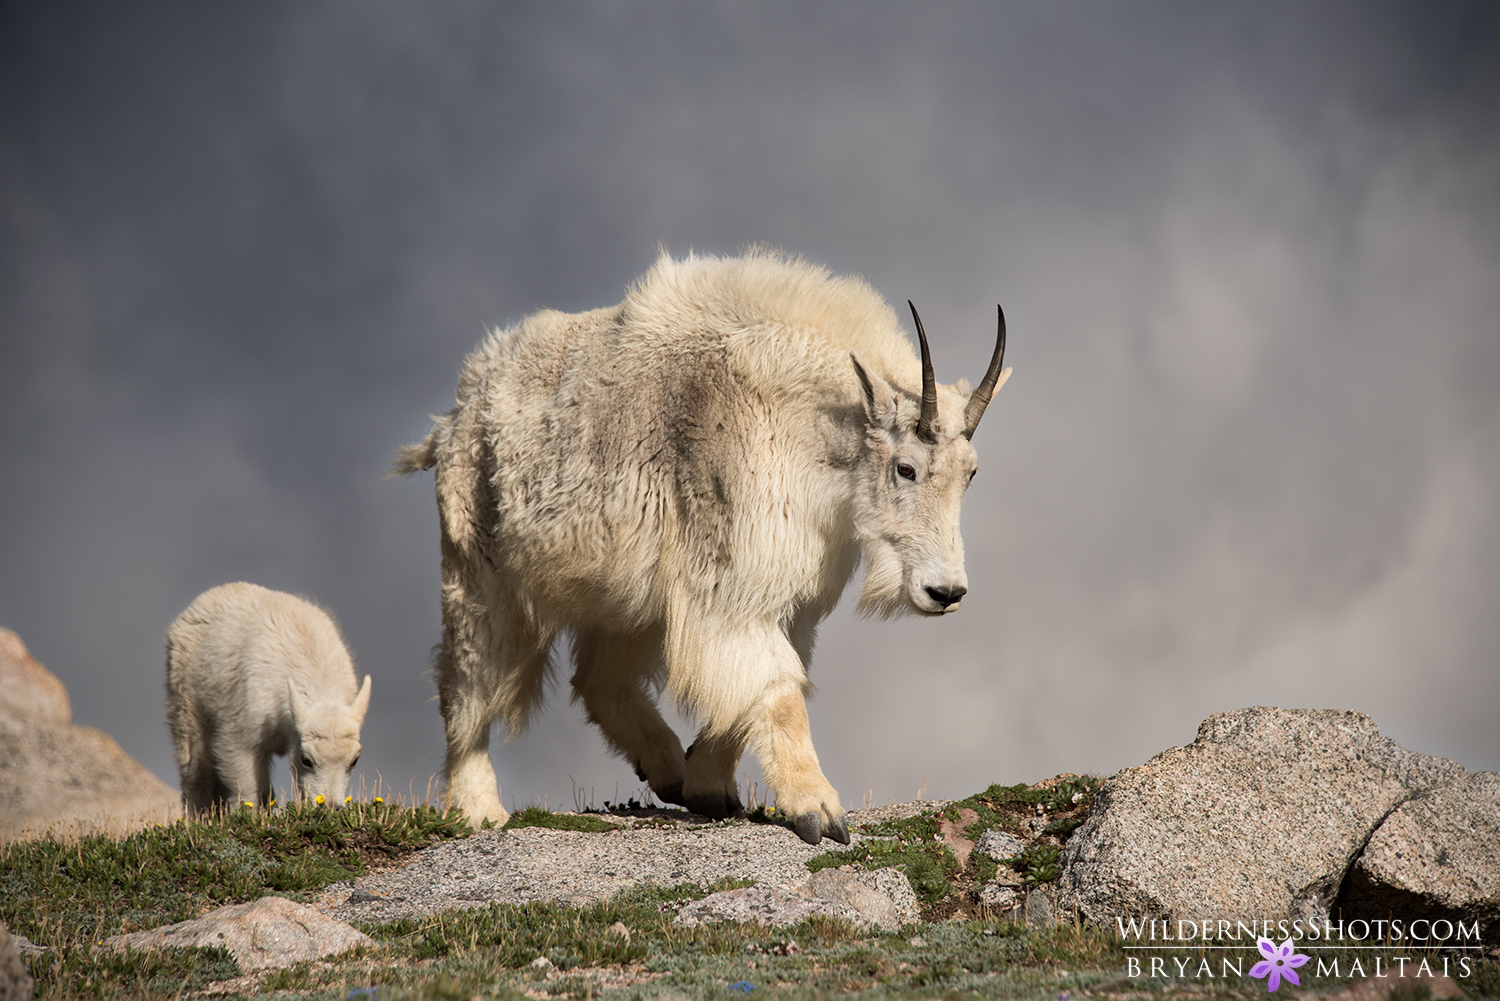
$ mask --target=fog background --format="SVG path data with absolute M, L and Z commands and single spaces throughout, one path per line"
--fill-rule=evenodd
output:
M 164 629 L 197 593 L 238 578 L 311 596 L 334 611 L 374 692 L 360 773 L 421 794 L 441 764 L 441 723 L 426 665 L 439 632 L 437 522 L 430 474 L 383 480 L 395 451 L 452 404 L 459 365 L 486 330 L 544 306 L 573 311 L 615 303 L 657 250 L 729 253 L 761 241 L 867 278 L 894 303 L 919 303 L 942 380 L 980 377 L 1004 302 L 1014 372 L 975 438 L 982 465 L 963 511 L 971 596 L 943 621 L 866 622 L 844 605 L 823 627 L 814 663 L 813 737 L 845 804 L 953 795 L 1067 771 L 1111 772 L 1190 739 L 1208 714 L 1256 704 L 1360 709 L 1402 744 L 1484 770 L 1500 762 L 1500 10 L 1492 5 L 1268 4 L 406 4 L 363 3 L 6 5 L 0 15 L 0 619 L 68 686 L 77 722 L 101 727 L 171 785 L 177 780 L 161 708 Z M 568 702 L 565 683 L 529 735 L 494 752 L 506 804 L 571 805 L 574 781 L 600 802 L 641 788 Z

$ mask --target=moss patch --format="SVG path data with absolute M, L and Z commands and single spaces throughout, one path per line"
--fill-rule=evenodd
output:
M 619 825 L 586 814 L 565 814 L 553 813 L 540 806 L 531 806 L 511 814 L 509 821 L 504 826 L 505 831 L 525 827 L 536 827 L 590 833 L 606 833 L 619 830 Z
M 1087 819 L 1090 801 L 1103 782 L 1097 777 L 1067 775 L 1033 785 L 993 785 L 980 793 L 909 817 L 859 826 L 858 830 L 870 839 L 850 849 L 829 851 L 808 861 L 810 871 L 854 863 L 868 870 L 896 866 L 908 876 L 928 921 L 960 917 L 981 918 L 977 891 L 997 875 L 1002 862 L 1020 874 L 1027 885 L 1046 883 L 1060 876 L 1060 844 Z M 1017 857 L 1000 861 L 979 850 L 971 851 L 964 867 L 941 836 L 941 820 L 960 824 L 967 809 L 977 817 L 962 829 L 966 838 L 975 842 L 990 830 L 1006 831 L 1029 843 Z M 1048 820 L 1040 839 L 1032 835 L 1027 822 L 1040 816 Z

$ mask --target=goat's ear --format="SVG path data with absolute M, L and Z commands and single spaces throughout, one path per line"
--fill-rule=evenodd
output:
M 287 683 L 289 698 L 289 705 L 292 714 L 294 727 L 300 731 L 300 720 L 305 717 L 302 703 L 292 679 L 288 678 Z
M 850 358 L 862 388 L 862 398 L 867 417 L 872 424 L 883 423 L 896 404 L 895 394 L 889 385 L 878 375 L 867 370 L 855 353 L 851 351 Z
M 366 675 L 362 686 L 350 706 L 350 711 L 361 724 L 367 712 L 370 700 L 372 679 L 370 675 Z
M 991 393 L 997 393 L 1009 379 L 1013 371 L 1011 367 L 1006 367 L 1003 371 L 999 373 L 996 383 Z

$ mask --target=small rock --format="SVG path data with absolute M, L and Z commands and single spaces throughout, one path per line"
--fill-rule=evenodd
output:
M 360 946 L 374 944 L 371 939 L 344 923 L 325 916 L 314 908 L 279 897 L 265 897 L 249 903 L 218 908 L 200 918 L 135 933 L 112 936 L 104 941 L 105 948 L 142 950 L 159 947 L 222 947 L 230 952 L 244 971 L 290 966 L 295 963 L 339 954 Z
M 554 965 L 545 955 L 539 955 L 528 965 L 534 969 L 544 970 L 550 968 Z
M 609 934 L 622 940 L 623 944 L 628 946 L 631 941 L 631 935 L 627 926 L 621 921 L 617 921 L 607 929 Z
M 1054 911 L 1050 899 L 1042 889 L 1035 889 L 1026 895 L 1024 910 L 1025 924 L 1030 928 L 1043 928 L 1048 927 L 1055 923 Z
M 1018 899 L 1014 889 L 1003 885 L 997 882 L 991 882 L 982 887 L 979 894 L 979 902 L 984 906 L 1000 910 L 1007 910 L 1015 907 Z
M 984 833 L 975 844 L 975 849 L 984 853 L 994 859 L 999 860 L 1009 859 L 1021 853 L 1024 849 L 1024 844 L 1012 834 L 1002 831 L 992 830 Z
M 895 869 L 889 868 L 866 872 L 858 870 L 853 866 L 845 866 L 835 869 L 824 869 L 812 874 L 809 880 L 798 887 L 812 896 L 852 908 L 860 915 L 862 921 L 891 932 L 920 919 L 919 903 L 906 877 Z
M 34 981 L 24 962 L 15 936 L 11 935 L 4 924 L 0 924 L 0 1001 L 29 1001 L 32 996 Z
M 1026 885 L 1026 877 L 1007 866 L 999 867 L 992 882 L 997 883 L 1003 886 L 1019 889 Z
M 924 947 L 926 943 L 924 938 L 919 935 L 918 936 L 914 936 L 908 940 L 909 944 L 915 947 Z
M 683 906 L 673 923 L 689 927 L 726 920 L 757 922 L 775 926 L 794 924 L 814 914 L 839 917 L 857 924 L 864 920 L 858 911 L 849 906 L 775 887 L 757 885 L 748 888 L 718 892 Z

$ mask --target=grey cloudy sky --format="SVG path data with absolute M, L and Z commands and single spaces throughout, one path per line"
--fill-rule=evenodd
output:
M 1208 713 L 1259 704 L 1361 709 L 1404 744 L 1483 770 L 1500 766 L 1500 11 L 1490 4 L 949 3 L 346 4 L 7 4 L 0 13 L 0 616 L 69 687 L 77 721 L 101 727 L 169 783 L 177 780 L 161 710 L 162 633 L 201 590 L 237 578 L 312 596 L 335 611 L 374 690 L 361 770 L 420 792 L 440 765 L 441 725 L 425 665 L 439 632 L 437 531 L 430 477 L 382 479 L 395 450 L 451 405 L 458 366 L 486 329 L 543 306 L 574 310 L 613 303 L 663 244 L 678 254 L 768 243 L 867 278 L 891 300 L 919 303 L 943 380 L 980 376 L 1003 301 L 1015 371 L 976 439 L 983 466 L 963 513 L 972 595 L 942 622 L 864 622 L 843 607 L 823 628 L 814 667 L 813 731 L 826 771 L 847 802 L 947 795 L 1069 771 L 1113 772 L 1190 738 Z M 533 733 L 494 753 L 507 803 L 571 803 L 571 781 L 607 799 L 639 789 L 559 691 Z

